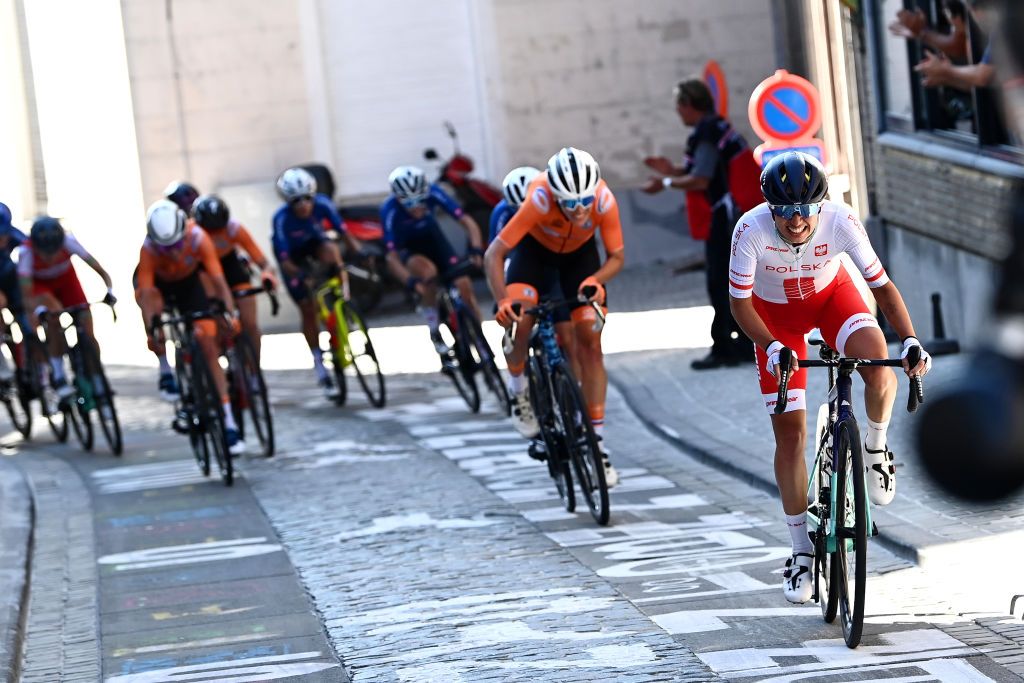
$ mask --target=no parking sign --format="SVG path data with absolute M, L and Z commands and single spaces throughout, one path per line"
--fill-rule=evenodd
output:
M 724 73 L 718 63 L 714 60 L 709 60 L 704 69 L 703 78 L 711 93 L 715 104 L 716 113 L 723 118 L 728 118 L 728 91 L 727 84 Z
M 748 107 L 748 116 L 753 130 L 765 142 L 754 150 L 755 157 L 763 166 L 772 156 L 787 151 L 794 150 L 808 153 L 825 163 L 825 152 L 823 143 L 813 137 L 821 126 L 820 99 L 816 88 L 806 79 L 783 70 L 778 70 L 754 89 Z

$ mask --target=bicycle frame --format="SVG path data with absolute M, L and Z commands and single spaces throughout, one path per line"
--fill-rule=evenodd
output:
M 835 459 L 834 446 L 838 439 L 838 426 L 844 421 L 854 416 L 852 405 L 852 373 L 859 364 L 851 359 L 841 359 L 837 352 L 822 344 L 820 354 L 823 361 L 828 363 L 829 390 L 828 395 L 829 415 L 826 431 L 817 447 L 817 453 L 811 471 L 816 472 L 823 458 L 828 458 L 828 471 L 830 475 L 829 490 L 829 517 L 826 521 L 825 529 L 826 551 L 830 553 L 835 552 L 838 544 L 837 497 L 838 474 L 835 469 Z M 808 510 L 807 517 L 809 530 L 817 532 L 822 519 Z M 871 505 L 865 507 L 868 536 L 877 536 L 877 529 L 871 520 Z M 808 493 L 817 503 L 821 484 L 818 482 L 818 490 L 814 490 L 814 479 L 808 484 Z M 864 481 L 865 474 L 854 474 Z
M 348 328 L 343 311 L 345 304 L 343 282 L 339 276 L 332 276 L 317 288 L 314 293 L 319 317 L 327 328 L 332 340 L 332 349 L 342 350 L 340 361 L 343 367 L 351 366 L 353 359 L 345 351 L 348 347 Z

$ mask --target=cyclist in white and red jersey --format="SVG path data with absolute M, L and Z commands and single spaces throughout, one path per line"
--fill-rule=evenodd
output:
M 81 259 L 100 275 L 108 290 L 103 302 L 112 306 L 116 303 L 111 278 L 95 258 L 71 234 L 67 234 L 58 219 L 43 215 L 32 224 L 28 241 L 20 247 L 17 271 L 24 300 L 30 312 L 42 307 L 52 310 L 87 304 L 86 298 L 70 259 L 74 255 Z M 62 399 L 74 394 L 74 390 L 67 382 L 63 364 L 63 333 L 56 317 L 51 317 L 48 324 L 47 335 L 50 358 L 54 373 L 55 390 Z M 98 351 L 99 346 L 94 337 L 91 318 L 87 309 L 84 313 L 87 330 Z M 38 324 L 33 314 L 31 321 L 33 325 Z
M 730 299 L 733 315 L 746 334 L 754 341 L 761 391 L 770 414 L 776 441 L 775 474 L 793 544 L 793 554 L 786 564 L 783 586 L 786 599 L 800 604 L 812 596 L 813 547 L 807 534 L 806 519 L 808 474 L 804 454 L 806 439 L 806 370 L 799 369 L 798 360 L 806 355 L 805 334 L 818 327 L 825 341 L 842 355 L 865 358 L 887 358 L 886 342 L 876 320 L 839 258 L 846 252 L 870 287 L 881 311 L 903 340 L 903 359 L 912 345 L 921 347 L 901 295 L 884 270 L 854 210 L 846 204 L 827 200 L 828 180 L 819 161 L 800 152 L 786 152 L 771 159 L 760 176 L 765 202 L 740 217 L 734 230 L 730 263 Z M 894 372 L 884 367 L 858 368 L 864 382 L 868 432 L 865 444 L 868 492 L 876 505 L 887 505 L 896 493 L 893 455 L 886 445 L 886 434 L 898 386 Z M 777 374 L 780 350 L 788 347 L 795 353 L 785 413 L 773 414 L 777 398 Z M 910 375 L 924 375 L 932 365 L 929 355 L 921 349 L 921 362 L 913 369 L 904 361 L 904 370 Z

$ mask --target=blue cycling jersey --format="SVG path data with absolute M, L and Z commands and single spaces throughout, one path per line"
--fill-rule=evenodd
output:
M 488 242 L 492 242 L 511 217 L 516 213 L 518 207 L 510 204 L 507 200 L 503 198 L 495 205 L 490 216 L 490 232 Z
M 458 221 L 465 213 L 456 201 L 435 184 L 431 184 L 429 193 L 425 200 L 428 210 L 422 218 L 417 219 L 411 216 L 408 212 L 394 196 L 388 198 L 380 208 L 384 232 L 384 240 L 389 251 L 402 249 L 409 242 L 440 228 L 433 212 L 440 207 Z
M 311 217 L 303 219 L 296 216 L 289 205 L 285 204 L 275 212 L 272 221 L 272 244 L 276 257 L 282 261 L 289 258 L 289 254 L 294 251 L 300 251 L 312 242 L 323 242 L 326 238 L 324 229 L 325 225 L 339 232 L 345 232 L 344 222 L 330 199 L 326 195 L 316 194 L 313 209 Z

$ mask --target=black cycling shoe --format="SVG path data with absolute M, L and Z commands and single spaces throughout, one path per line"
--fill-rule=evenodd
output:
M 540 439 L 532 439 L 528 448 L 528 453 L 531 458 L 544 463 L 547 459 L 546 444 Z

